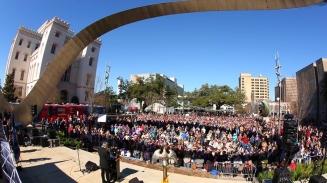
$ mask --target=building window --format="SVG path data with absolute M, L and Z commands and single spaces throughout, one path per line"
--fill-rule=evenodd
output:
M 87 92 L 85 92 L 85 101 L 88 101 L 88 97 L 89 93 Z
M 52 44 L 51 51 L 52 54 L 54 54 L 57 46 L 56 44 Z
M 89 66 L 92 66 L 94 59 L 95 58 L 91 57 L 89 59 Z
M 28 41 L 27 48 L 30 48 L 31 42 L 32 41 Z
M 17 87 L 17 94 L 20 98 L 22 95 L 22 93 L 23 87 Z
M 19 44 L 20 45 L 22 45 L 23 39 L 20 39 Z
M 58 31 L 56 31 L 55 36 L 55 37 L 59 37 L 61 33 Z
M 91 51 L 94 52 L 95 52 L 96 48 L 92 46 Z
M 88 74 L 86 76 L 86 85 L 87 87 L 90 83 L 90 80 L 91 76 L 92 75 Z
M 38 48 L 40 45 L 41 44 L 36 44 L 35 49 L 35 50 L 38 49 Z
M 67 70 L 66 70 L 64 74 L 61 78 L 61 81 L 65 82 L 69 82 L 70 80 L 71 66 L 69 66 Z
M 15 73 L 16 69 L 14 67 L 12 70 L 13 77 L 15 78 Z
M 24 80 L 24 76 L 25 72 L 23 69 L 21 72 L 20 80 Z
M 17 51 L 15 57 L 16 61 L 19 57 L 19 53 L 21 52 Z
M 23 61 L 27 61 L 28 54 L 24 54 L 24 57 Z

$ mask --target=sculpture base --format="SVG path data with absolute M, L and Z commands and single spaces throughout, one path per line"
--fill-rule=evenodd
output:
M 164 178 L 161 182 L 162 183 L 169 183 L 168 177 Z

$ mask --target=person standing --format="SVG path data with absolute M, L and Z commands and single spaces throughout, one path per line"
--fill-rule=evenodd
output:
M 100 160 L 101 174 L 102 179 L 102 183 L 109 183 L 109 166 L 110 154 L 108 150 L 108 144 L 107 142 L 103 142 L 103 144 L 101 148 L 99 148 L 98 152 Z

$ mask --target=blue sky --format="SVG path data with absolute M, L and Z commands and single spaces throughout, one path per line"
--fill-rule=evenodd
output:
M 103 41 L 98 62 L 97 74 L 103 77 L 106 60 L 112 64 L 109 84 L 116 90 L 117 82 L 117 77 L 121 76 L 128 80 L 131 74 L 146 73 L 162 73 L 169 77 L 176 77 L 178 82 L 185 85 L 185 91 L 192 91 L 205 83 L 221 85 L 238 86 L 238 78 L 241 72 L 250 73 L 255 76 L 261 74 L 270 79 L 270 99 L 274 99 L 274 87 L 277 81 L 275 73 L 275 66 L 274 55 L 279 51 L 282 68 L 281 72 L 284 77 L 295 77 L 297 71 L 322 57 L 327 57 L 327 6 L 313 6 L 305 8 L 285 10 L 263 11 L 240 11 L 195 13 L 167 16 L 134 23 L 120 28 L 106 34 L 101 37 Z M 73 1 L 61 0 L 52 1 L 30 0 L 0 0 L 0 22 L 1 26 L 0 59 L 1 63 L 0 76 L 3 85 L 4 72 L 11 43 L 21 25 L 36 30 L 47 20 L 57 16 L 71 24 L 71 29 L 77 33 L 91 23 L 111 14 L 134 7 L 168 1 L 164 0 L 86 0 Z

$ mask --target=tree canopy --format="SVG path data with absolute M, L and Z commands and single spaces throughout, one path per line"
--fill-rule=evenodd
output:
M 166 84 L 164 78 L 159 75 L 152 75 L 146 79 L 142 77 L 137 77 L 132 83 L 120 77 L 121 81 L 118 87 L 120 92 L 118 98 L 126 100 L 136 99 L 139 103 L 144 102 L 144 106 L 139 107 L 144 109 L 144 108 L 155 103 L 159 103 L 167 107 L 170 106 L 178 106 L 177 94 L 177 90 L 175 86 L 171 87 Z
M 120 94 L 119 92 L 118 98 L 125 100 L 135 99 L 139 102 L 144 102 L 144 106 L 141 106 L 143 109 L 148 106 L 154 103 L 159 103 L 167 107 L 179 107 L 181 103 L 181 100 L 186 101 L 190 101 L 190 105 L 200 107 L 206 107 L 211 106 L 215 104 L 219 108 L 224 104 L 232 105 L 236 106 L 240 106 L 245 103 L 246 96 L 245 95 L 240 88 L 237 87 L 234 89 L 226 85 L 221 85 L 223 86 L 205 84 L 191 92 L 178 93 L 176 86 L 170 86 L 166 83 L 164 78 L 159 75 L 152 75 L 145 79 L 142 77 L 138 77 L 132 82 L 127 81 L 122 78 L 119 87 Z
M 244 103 L 245 101 L 245 95 L 241 90 L 241 89 L 237 87 L 233 89 L 226 85 L 218 86 L 219 85 L 215 85 L 203 84 L 200 89 L 195 89 L 194 91 L 186 93 L 186 98 L 191 102 L 193 106 L 205 107 L 214 105 L 215 103 L 218 108 L 224 104 L 233 105 L 239 105 Z
M 4 95 L 4 97 L 8 100 L 6 101 L 12 102 L 16 102 L 16 101 L 18 97 L 16 96 L 15 95 L 15 91 L 16 89 L 14 83 L 14 73 L 13 73 L 6 75 L 6 78 L 4 86 L 2 89 L 2 91 Z

